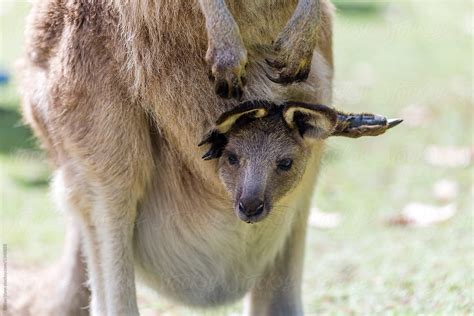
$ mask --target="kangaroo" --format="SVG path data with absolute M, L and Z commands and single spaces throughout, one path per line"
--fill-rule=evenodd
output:
M 325 105 L 331 105 L 333 69 L 331 16 L 333 8 L 329 0 L 262 0 L 245 2 L 234 0 L 174 1 L 46 0 L 36 2 L 28 19 L 26 35 L 26 54 L 22 64 L 23 114 L 48 154 L 55 171 L 51 187 L 58 206 L 70 219 L 65 254 L 71 254 L 55 268 L 62 287 L 48 286 L 51 296 L 46 300 L 33 295 L 23 300 L 24 314 L 45 315 L 81 314 L 104 315 L 138 315 L 135 276 L 166 297 L 189 306 L 210 307 L 231 303 L 247 295 L 246 313 L 252 315 L 302 315 L 301 287 L 307 217 L 325 139 L 332 134 L 360 136 L 372 128 L 358 129 L 342 114 Z M 352 128 L 359 133 L 346 132 Z

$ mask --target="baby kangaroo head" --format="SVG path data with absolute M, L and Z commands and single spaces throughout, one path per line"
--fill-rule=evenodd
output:
M 244 102 L 233 110 L 225 113 L 219 118 L 213 130 L 206 136 L 201 144 L 208 143 L 212 146 L 202 158 L 207 159 L 219 159 L 218 170 L 221 179 L 233 201 L 235 213 L 242 220 L 249 223 L 257 222 L 265 218 L 270 212 L 274 204 L 297 185 L 305 171 L 310 150 L 309 146 L 312 141 L 326 138 L 333 132 L 337 118 L 337 113 L 329 107 L 299 103 L 287 103 L 281 106 L 261 101 Z

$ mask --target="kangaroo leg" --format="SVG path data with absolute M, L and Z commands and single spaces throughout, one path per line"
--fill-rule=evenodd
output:
M 86 304 L 91 313 L 106 315 L 105 292 L 105 284 L 100 267 L 100 260 L 98 250 L 98 235 L 96 230 L 89 217 L 91 206 L 89 195 L 88 188 L 84 186 L 76 172 L 72 170 L 72 167 L 67 165 L 56 171 L 52 185 L 54 196 L 58 209 L 65 210 L 71 218 L 74 225 L 74 230 L 80 234 L 82 246 L 83 261 L 87 268 L 87 277 L 85 281 L 92 293 L 89 293 L 90 302 Z
M 83 179 L 83 173 L 81 177 L 82 181 L 92 188 L 88 195 L 82 196 L 82 198 L 90 201 L 91 208 L 77 215 L 81 218 L 82 229 L 89 276 L 89 283 L 92 294 L 90 309 L 92 315 L 138 315 L 138 309 L 136 300 L 132 240 L 132 236 L 136 215 L 136 207 L 138 203 L 138 196 L 133 187 L 121 187 L 126 183 L 124 179 L 109 179 L 105 183 L 96 178 Z
M 34 269 L 31 271 L 13 271 L 12 275 L 16 278 L 24 275 L 24 281 L 15 279 L 15 283 L 10 297 L 15 298 L 12 302 L 11 306 L 10 315 L 43 315 L 48 316 L 61 315 L 84 316 L 89 314 L 88 309 L 90 293 L 87 287 L 87 273 L 82 251 L 82 245 L 80 229 L 76 221 L 71 220 L 67 226 L 67 231 L 65 241 L 65 245 L 62 257 L 57 263 L 50 267 L 41 271 Z
M 245 83 L 245 68 L 247 64 L 247 52 L 243 43 L 238 26 L 229 10 L 224 0 L 199 0 L 202 12 L 205 16 L 208 40 L 208 48 L 206 56 L 206 60 L 209 66 L 209 78 L 215 82 L 215 91 L 218 96 L 225 98 L 234 98 L 241 99 L 243 92 L 242 88 Z
M 287 84 L 306 80 L 309 74 L 313 52 L 317 44 L 318 26 L 321 22 L 320 17 L 321 15 L 320 0 L 300 0 L 292 17 L 274 42 L 274 48 L 276 57 L 267 60 L 268 64 L 276 70 L 277 74 L 275 77 L 269 76 L 270 79 L 276 83 Z
M 148 122 L 145 114 L 139 106 L 123 100 L 120 93 L 111 93 L 105 96 L 98 93 L 89 95 L 84 91 L 76 101 L 74 108 L 70 107 L 54 123 L 59 125 L 60 135 L 56 135 L 60 140 L 61 169 L 63 173 L 64 193 L 70 209 L 79 220 L 84 238 L 84 252 L 86 256 L 91 294 L 90 310 L 92 315 L 138 315 L 136 296 L 132 242 L 138 202 L 142 197 L 150 175 L 152 164 Z
M 83 255 L 82 235 L 77 222 L 71 222 L 68 226 L 68 230 L 65 245 L 65 249 L 60 264 L 60 268 L 58 269 L 54 279 L 58 281 L 57 292 L 54 296 L 58 302 L 59 310 L 55 315 L 88 315 L 88 307 L 90 296 L 90 292 L 87 286 L 87 273 L 85 259 Z M 37 315 L 42 314 L 37 312 Z
M 105 214 L 108 218 L 105 222 L 98 224 L 102 227 L 98 231 L 100 238 L 98 246 L 99 250 L 100 266 L 105 285 L 105 297 L 108 315 L 138 315 L 138 308 L 137 304 L 133 261 L 132 236 L 133 228 L 136 216 L 136 200 L 132 200 L 121 205 L 107 204 L 101 205 L 99 208 L 113 214 Z

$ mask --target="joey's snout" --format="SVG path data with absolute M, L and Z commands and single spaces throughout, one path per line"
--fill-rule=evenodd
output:
M 237 202 L 236 212 L 239 218 L 243 221 L 248 223 L 252 223 L 257 222 L 265 218 L 269 211 L 267 207 L 265 202 L 261 199 L 257 197 L 249 197 L 247 198 L 243 198 L 239 199 L 238 204 Z
M 243 182 L 242 193 L 237 199 L 236 204 L 236 213 L 240 219 L 248 223 L 257 222 L 265 218 L 269 211 L 268 204 L 265 200 L 265 184 L 266 176 L 254 169 L 246 173 L 246 178 Z
M 267 187 L 268 170 L 260 163 L 256 163 L 255 161 L 249 161 L 246 166 L 242 180 L 239 186 L 240 188 L 240 194 L 237 194 L 235 206 L 235 210 L 238 217 L 245 222 L 250 223 L 257 222 L 265 218 L 269 210 L 269 203 L 266 203 L 266 196 L 265 192 Z
M 254 216 L 259 214 L 263 212 L 264 208 L 264 203 L 262 200 L 258 199 L 253 199 L 245 201 L 241 200 L 238 205 L 239 211 L 247 216 Z

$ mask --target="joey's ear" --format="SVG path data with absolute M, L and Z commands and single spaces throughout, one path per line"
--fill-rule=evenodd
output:
M 327 106 L 319 104 L 309 104 L 297 102 L 287 102 L 283 108 L 283 117 L 286 123 L 290 128 L 298 130 L 298 131 L 302 137 L 316 139 L 324 139 L 330 136 L 333 132 L 337 123 L 337 111 Z
M 239 118 L 246 116 L 252 119 L 260 118 L 266 116 L 268 113 L 270 105 L 264 101 L 250 101 L 246 102 L 243 102 L 233 109 L 224 113 L 217 119 L 216 124 L 214 130 L 221 134 L 225 134 L 232 128 Z
M 305 137 L 322 139 L 331 136 L 341 136 L 355 138 L 366 136 L 377 136 L 383 134 L 387 130 L 400 124 L 403 120 L 401 119 L 388 119 L 383 116 L 366 113 L 346 113 L 336 110 L 324 105 L 299 103 L 295 102 L 287 102 L 283 109 L 283 117 L 290 128 L 297 128 L 301 135 Z
M 243 102 L 233 109 L 222 114 L 217 120 L 213 129 L 204 136 L 198 146 L 201 146 L 205 144 L 211 144 L 211 147 L 207 153 L 202 157 L 204 160 L 208 160 L 220 157 L 227 143 L 227 139 L 226 135 L 235 125 L 238 120 L 245 117 L 251 120 L 263 117 L 267 115 L 272 104 L 268 102 L 256 100 L 257 101 L 251 101 Z

